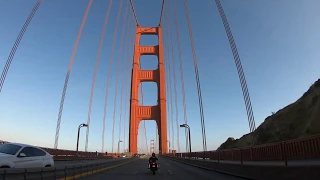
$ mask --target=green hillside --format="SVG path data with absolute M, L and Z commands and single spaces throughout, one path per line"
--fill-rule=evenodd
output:
M 309 89 L 305 94 L 295 102 L 287 106 L 270 116 L 266 118 L 262 124 L 258 127 L 254 133 L 255 135 L 255 145 L 269 143 L 286 140 L 294 139 L 320 133 L 320 79 L 318 79 Z M 235 139 L 231 137 L 226 140 L 218 149 L 238 148 L 236 147 L 251 146 L 251 134 L 246 134 L 239 139 Z

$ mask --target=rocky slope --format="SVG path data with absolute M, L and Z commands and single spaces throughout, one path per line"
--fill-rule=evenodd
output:
M 294 139 L 320 133 L 320 79 L 318 79 L 309 89 L 305 94 L 295 102 L 287 106 L 270 116 L 266 118 L 262 124 L 258 127 L 254 133 L 256 138 L 255 145 L 269 143 L 286 140 Z M 242 147 L 251 145 L 251 134 L 246 134 L 239 139 L 235 139 L 231 137 L 226 140 L 218 149 L 224 149 Z

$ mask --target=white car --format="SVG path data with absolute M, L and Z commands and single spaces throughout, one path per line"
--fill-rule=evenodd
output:
M 37 147 L 29 145 L 17 143 L 8 143 L 6 144 L 0 145 L 0 168 L 24 168 L 45 167 L 54 167 L 54 163 L 53 156 L 51 155 L 47 152 Z

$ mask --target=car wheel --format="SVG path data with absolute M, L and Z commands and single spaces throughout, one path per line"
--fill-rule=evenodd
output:
M 47 165 L 44 167 L 51 167 L 51 165 Z

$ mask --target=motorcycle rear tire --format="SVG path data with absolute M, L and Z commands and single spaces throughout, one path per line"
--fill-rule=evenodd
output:
M 155 170 L 153 170 L 153 175 L 155 175 Z

